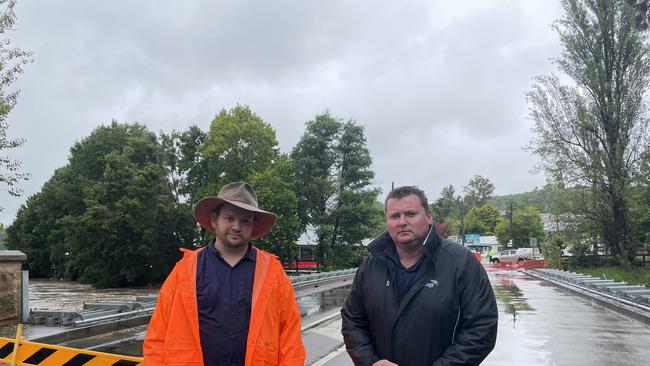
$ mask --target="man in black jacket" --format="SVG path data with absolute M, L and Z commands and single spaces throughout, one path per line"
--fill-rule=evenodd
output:
M 385 208 L 387 231 L 368 245 L 370 254 L 358 269 L 349 295 L 342 310 L 342 332 L 347 350 L 355 365 L 371 366 L 477 365 L 491 352 L 496 342 L 498 315 L 495 297 L 486 272 L 470 251 L 459 244 L 441 238 L 435 229 L 424 192 L 415 187 L 399 187 L 390 192 L 385 201 Z

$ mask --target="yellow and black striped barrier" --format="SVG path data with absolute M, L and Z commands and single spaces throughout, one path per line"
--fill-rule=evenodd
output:
M 0 364 L 6 365 L 33 366 L 144 366 L 144 362 L 142 358 L 138 357 L 125 356 L 112 354 L 45 344 L 27 341 L 22 338 L 22 325 L 19 325 L 16 339 L 4 338 L 0 338 Z

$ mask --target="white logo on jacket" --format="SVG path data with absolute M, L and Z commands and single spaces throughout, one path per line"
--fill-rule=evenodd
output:
M 430 279 L 425 285 L 425 287 L 430 288 L 437 287 L 439 286 L 438 281 L 434 279 Z

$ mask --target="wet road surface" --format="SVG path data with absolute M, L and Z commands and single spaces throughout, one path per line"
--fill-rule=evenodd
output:
M 518 272 L 501 271 L 488 273 L 497 297 L 499 311 L 499 329 L 496 347 L 482 365 L 650 365 L 650 327 L 538 279 L 532 278 Z M 55 281 L 33 280 L 30 285 L 30 307 L 78 309 L 84 301 L 133 298 L 137 295 L 155 294 L 157 289 L 117 289 L 97 290 L 85 285 Z M 335 366 L 352 365 L 350 359 L 341 347 L 340 318 L 305 332 L 304 339 L 308 352 L 308 364 Z M 297 298 L 303 317 L 303 325 L 317 317 L 338 312 L 349 290 L 350 285 L 317 293 L 311 293 Z M 318 362 L 318 358 L 328 354 L 328 359 Z
M 634 320 L 540 280 L 531 278 L 519 272 L 497 272 L 490 275 L 497 299 L 500 313 L 498 338 L 496 348 L 485 361 L 483 365 L 646 365 L 650 364 L 650 327 L 638 321 Z
M 650 364 L 650 327 L 540 280 L 531 278 L 522 273 L 501 271 L 489 273 L 497 299 L 499 311 L 499 327 L 497 343 L 495 348 L 482 365 L 646 365 Z M 345 351 L 337 347 L 330 342 L 332 351 L 324 362 L 315 365 L 340 366 L 353 365 Z M 323 338 L 342 339 L 333 329 L 340 328 L 340 318 L 332 325 L 310 331 L 323 337 L 312 337 L 324 344 Z M 312 343 L 305 337 L 308 354 L 322 352 L 322 345 Z

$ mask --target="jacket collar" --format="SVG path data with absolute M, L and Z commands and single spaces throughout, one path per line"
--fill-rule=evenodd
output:
M 373 256 L 386 258 L 389 249 L 395 248 L 394 242 L 386 230 L 381 235 L 372 241 L 368 246 L 368 250 Z M 425 241 L 425 253 L 429 258 L 433 258 L 433 254 L 441 246 L 441 238 L 433 224 Z

